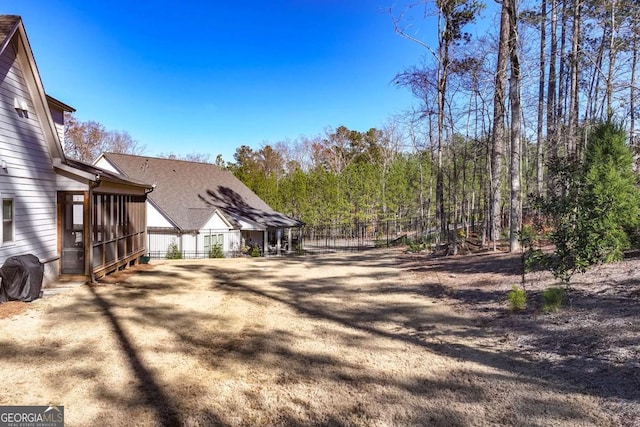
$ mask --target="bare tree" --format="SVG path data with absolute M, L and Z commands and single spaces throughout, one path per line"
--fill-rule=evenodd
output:
M 579 61 L 580 39 L 580 20 L 581 0 L 574 0 L 573 11 L 573 29 L 572 40 L 571 59 L 570 63 L 571 67 L 570 88 L 569 123 L 567 135 L 567 151 L 569 156 L 575 156 L 577 149 L 577 131 L 579 108 L 578 100 L 579 98 L 578 85 L 579 81 Z
M 474 21 L 478 12 L 484 8 L 482 4 L 475 0 L 443 0 L 436 2 L 437 13 L 438 45 L 437 50 L 433 49 L 430 45 L 409 32 L 403 25 L 404 14 L 416 8 L 426 11 L 432 2 L 425 0 L 411 3 L 405 7 L 400 16 L 394 18 L 392 10 L 391 12 L 396 33 L 407 39 L 417 43 L 431 53 L 437 64 L 436 71 L 437 105 L 437 135 L 436 156 L 437 160 L 436 185 L 436 221 L 440 230 L 440 237 L 446 238 L 448 227 L 445 216 L 443 162 L 443 147 L 445 139 L 445 108 L 449 78 L 451 72 L 452 50 L 456 44 L 469 41 L 470 35 L 463 31 L 464 26 Z
M 101 124 L 95 121 L 89 121 L 85 122 L 79 121 L 72 113 L 65 113 L 65 124 L 63 148 L 66 155 L 71 158 L 88 163 L 93 162 L 101 153 L 106 152 L 133 154 L 140 154 L 145 151 L 145 147 L 140 145 L 131 136 L 127 131 L 109 131 Z
M 383 216 L 387 216 L 387 178 L 392 164 L 400 152 L 400 145 L 403 137 L 401 128 L 396 120 L 389 120 L 384 127 L 381 137 L 378 142 L 379 153 L 380 153 L 378 161 L 382 171 L 381 183 L 382 207 Z
M 203 163 L 215 163 L 211 161 L 211 155 L 207 153 L 196 153 L 196 152 L 185 154 L 176 154 L 171 152 L 169 153 L 161 153 L 157 155 L 157 157 L 169 159 L 174 160 L 180 160 L 192 162 Z M 222 160 L 221 156 L 218 156 L 215 162 L 220 163 Z
M 547 0 L 541 0 L 541 6 L 539 27 L 540 25 L 540 40 L 539 63 L 538 105 L 537 120 L 536 159 L 536 183 L 537 195 L 540 196 L 543 194 L 544 179 L 544 117 L 545 95 L 545 75 L 546 71 L 545 66 L 546 29 Z
M 607 119 L 611 119 L 613 115 L 613 97 L 614 77 L 615 63 L 618 50 L 618 45 L 616 42 L 617 16 L 617 8 L 618 0 L 608 0 L 608 8 L 610 23 L 609 42 L 609 46 L 608 69 L 606 83 L 606 115 Z
M 549 150 L 549 157 L 555 160 L 558 156 L 557 130 L 556 109 L 556 81 L 557 77 L 556 73 L 557 57 L 557 38 L 558 0 L 550 0 L 551 16 L 549 66 L 547 94 L 547 138 Z
M 630 112 L 630 120 L 629 137 L 630 143 L 636 157 L 636 162 L 638 153 L 639 152 L 638 141 L 635 135 L 636 132 L 635 127 L 636 92 L 636 73 L 638 62 L 638 50 L 640 47 L 639 39 L 640 27 L 640 8 L 637 8 L 633 11 L 631 23 L 631 40 L 630 47 L 632 52 L 630 82 L 629 88 Z M 636 164 L 636 171 L 638 165 Z

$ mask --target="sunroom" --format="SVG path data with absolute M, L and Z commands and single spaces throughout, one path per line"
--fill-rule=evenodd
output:
M 67 164 L 56 164 L 58 197 L 58 242 L 60 258 L 60 274 L 65 275 L 75 275 L 90 276 L 95 279 L 127 266 L 137 264 L 142 256 L 146 254 L 146 194 L 152 190 L 152 186 L 126 179 L 93 166 L 67 159 Z

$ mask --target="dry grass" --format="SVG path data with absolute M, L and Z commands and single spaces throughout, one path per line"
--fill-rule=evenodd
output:
M 542 317 L 532 308 L 518 318 L 505 313 L 504 297 L 518 273 L 509 257 L 481 258 L 472 256 L 438 260 L 386 251 L 376 251 L 364 254 L 345 254 L 289 259 L 223 259 L 166 261 L 134 275 L 113 278 L 99 286 L 85 286 L 30 304 L 28 311 L 0 320 L 0 405 L 57 403 L 65 406 L 67 426 L 104 425 L 325 425 L 384 426 L 407 425 L 615 425 L 638 422 L 638 400 L 629 387 L 633 377 L 616 393 L 560 373 L 563 367 L 543 352 L 532 354 L 532 348 L 548 334 L 531 320 Z M 638 328 L 638 313 L 624 319 L 632 328 Z M 560 317 L 545 316 L 542 325 Z M 568 356 L 553 353 L 567 365 Z
M 28 309 L 28 304 L 24 302 L 20 301 L 8 301 L 0 305 L 0 319 L 14 316 L 23 312 Z

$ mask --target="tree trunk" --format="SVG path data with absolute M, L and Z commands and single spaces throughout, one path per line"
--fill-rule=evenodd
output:
M 567 7 L 567 3 L 571 0 L 562 1 L 561 17 L 560 48 L 557 56 L 559 60 L 559 68 L 557 77 L 558 89 L 556 99 L 556 139 L 558 146 L 558 151 L 562 145 L 564 148 L 564 155 L 567 151 L 566 124 L 566 105 L 568 97 L 567 94 L 566 80 L 567 67 L 565 66 L 566 50 L 567 28 L 568 14 L 566 13 Z
M 578 99 L 579 95 L 578 91 L 579 65 L 578 59 L 580 38 L 580 12 L 581 4 L 580 0 L 574 0 L 573 25 L 572 45 L 571 56 L 571 72 L 570 95 L 569 125 L 567 135 L 568 157 L 575 157 L 577 152 L 577 143 L 578 103 Z
M 541 9 L 540 32 L 539 76 L 538 99 L 537 134 L 536 153 L 536 182 L 537 196 L 543 195 L 544 177 L 544 143 L 543 139 L 544 119 L 545 75 L 546 70 L 545 59 L 546 35 L 546 21 L 547 5 L 546 0 L 542 0 Z
M 556 76 L 557 48 L 557 0 L 551 0 L 551 33 L 549 61 L 549 70 L 547 96 L 547 135 L 549 150 L 549 155 L 552 161 L 558 158 L 558 150 L 556 122 Z
M 636 12 L 632 17 L 633 23 L 632 32 L 633 30 L 632 41 L 632 58 L 630 84 L 630 92 L 629 96 L 630 100 L 630 124 L 629 137 L 630 145 L 633 151 L 635 158 L 639 152 L 637 142 L 635 135 L 635 86 L 636 78 L 635 78 L 638 59 L 637 50 L 638 52 L 638 32 L 640 28 L 638 28 L 638 17 Z M 638 170 L 637 157 L 635 163 L 636 172 Z
M 498 53 L 498 58 L 495 79 L 494 108 L 493 121 L 491 168 L 491 233 L 490 237 L 493 242 L 493 249 L 496 250 L 496 243 L 500 236 L 501 230 L 501 188 L 503 171 L 502 164 L 504 156 L 505 114 L 505 91 L 509 50 L 509 16 L 505 0 L 502 7 Z
M 440 237 L 446 239 L 447 237 L 447 227 L 445 215 L 444 198 L 443 163 L 443 153 L 445 106 L 445 100 L 449 62 L 449 42 L 443 36 L 439 36 L 439 61 L 437 83 L 437 100 L 438 104 L 437 119 L 437 165 L 436 188 L 436 221 L 440 229 Z M 442 29 L 439 24 L 440 31 L 439 34 L 443 34 L 446 29 Z M 447 24 L 445 20 L 445 28 Z
M 613 116 L 613 84 L 614 86 L 613 78 L 615 65 L 616 53 L 615 39 L 616 29 L 615 18 L 616 20 L 616 8 L 617 0 L 609 0 L 611 9 L 610 22 L 609 54 L 607 81 L 606 82 L 606 117 L 609 121 Z
M 518 49 L 518 35 L 517 0 L 508 0 L 509 22 L 509 47 L 511 67 L 511 71 L 509 93 L 511 108 L 511 127 L 510 131 L 511 137 L 510 176 L 511 185 L 510 192 L 510 228 L 509 241 L 510 252 L 517 252 L 521 250 L 520 235 L 522 224 L 521 166 L 521 103 L 520 86 L 521 82 L 520 65 Z
M 598 54 L 594 65 L 593 66 L 593 73 L 591 79 L 588 93 L 586 98 L 588 103 L 585 113 L 585 121 L 588 122 L 594 121 L 598 114 L 598 110 L 597 105 L 599 101 L 599 90 L 602 65 L 604 54 L 604 49 L 605 45 L 604 40 L 606 33 L 606 28 L 603 28 L 601 40 L 599 45 Z

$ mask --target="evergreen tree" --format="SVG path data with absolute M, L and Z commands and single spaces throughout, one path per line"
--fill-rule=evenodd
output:
M 542 204 L 543 210 L 551 218 L 554 229 L 551 237 L 556 249 L 552 263 L 552 270 L 556 277 L 567 283 L 575 272 L 583 272 L 593 264 L 621 260 L 624 250 L 630 246 L 629 234 L 640 224 L 640 192 L 636 184 L 636 178 L 632 169 L 632 155 L 625 143 L 625 133 L 620 126 L 610 123 L 605 123 L 597 126 L 588 139 L 584 163 L 575 160 L 563 163 L 556 162 L 550 166 L 556 179 L 553 194 Z
M 582 210 L 587 228 L 585 244 L 589 249 L 590 261 L 614 261 L 622 258 L 622 250 L 629 247 L 629 232 L 639 225 L 640 213 L 640 194 L 636 184 L 636 177 L 632 169 L 633 157 L 625 143 L 626 135 L 621 126 L 608 123 L 598 127 L 589 139 L 586 155 L 586 164 L 585 189 Z

